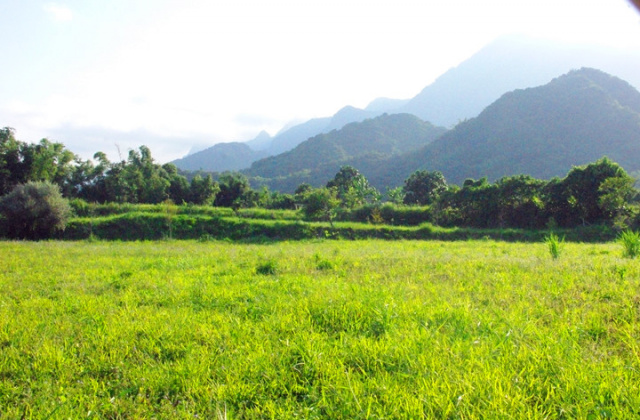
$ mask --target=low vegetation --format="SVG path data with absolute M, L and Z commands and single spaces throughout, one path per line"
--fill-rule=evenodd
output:
M 630 258 L 637 258 L 640 254 L 640 233 L 629 230 L 627 230 L 618 235 L 618 242 L 622 245 L 623 249 L 623 256 Z
M 633 418 L 640 416 L 639 306 L 640 268 L 635 260 L 622 258 L 619 244 L 565 244 L 561 259 L 551 260 L 544 245 L 482 241 L 455 242 L 381 241 L 324 241 L 265 244 L 237 244 L 213 241 L 99 242 L 0 242 L 0 405 L 2 418 L 357 418 Z
M 12 128 L 0 130 L 0 237 L 28 239 L 64 239 L 68 242 L 0 242 L 0 418 L 450 418 L 634 418 L 640 416 L 639 281 L 640 221 L 633 180 L 620 166 L 606 158 L 572 169 L 565 178 L 544 181 L 520 174 L 490 182 L 485 178 L 449 186 L 440 172 L 416 171 L 402 186 L 387 190 L 387 202 L 357 169 L 345 165 L 323 188 L 300 185 L 293 194 L 251 189 L 247 178 L 238 173 L 181 175 L 173 165 L 157 165 L 146 146 L 113 164 L 98 152 L 98 164 L 77 159 L 60 144 L 43 140 L 35 146 L 15 140 Z M 60 210 L 60 223 L 37 212 L 51 203 L 50 212 Z M 11 213 L 14 203 L 30 204 Z M 23 195 L 25 191 L 45 191 L 49 194 Z

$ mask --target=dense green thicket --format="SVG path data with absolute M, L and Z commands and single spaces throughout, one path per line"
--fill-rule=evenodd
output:
M 378 202 L 379 194 L 371 193 L 364 195 L 362 185 L 371 190 L 365 180 L 345 187 L 338 181 L 344 177 L 345 167 L 327 185 L 328 192 L 324 194 L 324 213 L 318 214 L 311 212 L 307 214 L 308 219 L 329 220 L 328 215 L 335 213 L 336 219 L 376 223 L 399 224 L 414 224 L 429 222 L 444 226 L 461 226 L 481 228 L 517 228 L 534 229 L 601 224 L 615 225 L 620 228 L 637 225 L 638 208 L 631 204 L 637 193 L 633 187 L 634 181 L 619 165 L 605 157 L 593 163 L 573 168 L 564 179 L 554 178 L 549 181 L 539 180 L 526 175 L 504 177 L 492 184 L 485 178 L 477 180 L 467 179 L 460 188 L 455 185 L 449 186 L 440 172 L 417 171 L 407 179 L 401 191 L 389 190 L 387 196 L 395 195 L 406 203 L 430 205 L 426 208 L 410 210 L 390 203 L 380 206 Z M 304 199 L 314 198 L 316 202 L 319 197 L 315 189 L 309 188 L 299 193 L 301 203 L 308 206 Z M 350 205 L 349 197 L 359 196 L 358 206 Z M 346 167 L 346 171 L 363 178 L 355 169 Z M 339 200 L 331 202 L 331 189 Z M 320 203 L 314 202 L 314 208 L 321 208 Z M 417 213 L 408 219 L 404 214 Z
M 4 235 L 9 238 L 18 239 L 42 239 L 50 237 L 57 232 L 65 229 L 67 221 L 71 214 L 71 210 L 68 201 L 64 199 L 60 193 L 58 186 L 47 182 L 28 182 L 24 184 L 19 184 L 9 193 L 0 198 L 0 236 Z
M 119 162 L 110 162 L 104 153 L 99 152 L 94 155 L 95 161 L 81 159 L 68 150 L 60 143 L 53 143 L 43 138 L 40 143 L 32 144 L 20 141 L 15 138 L 13 129 L 6 127 L 0 130 L 0 195 L 4 195 L 16 186 L 30 181 L 37 182 L 50 182 L 58 185 L 66 198 L 79 198 L 92 202 L 159 203 L 169 199 L 177 203 L 211 204 L 219 188 L 210 175 L 203 177 L 196 175 L 189 181 L 171 164 L 160 165 L 154 162 L 149 149 L 145 146 L 129 151 L 128 158 Z

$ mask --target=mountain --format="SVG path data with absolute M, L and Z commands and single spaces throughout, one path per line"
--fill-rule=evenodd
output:
M 585 164 L 607 156 L 624 167 L 629 172 L 640 169 L 640 93 L 627 82 L 595 69 L 585 68 L 569 72 L 540 87 L 517 90 L 505 94 L 474 118 L 461 123 L 430 144 L 415 152 L 392 158 L 380 165 L 380 170 L 369 177 L 373 185 L 400 185 L 415 169 L 440 170 L 450 183 L 460 184 L 467 178 L 478 178 L 486 176 L 492 181 L 507 175 L 525 174 L 544 179 L 565 175 L 573 166 Z
M 255 151 L 260 151 L 269 149 L 273 141 L 273 140 L 269 133 L 263 130 L 253 139 L 244 143 Z
M 626 51 L 617 51 L 610 48 L 564 44 L 522 36 L 511 36 L 498 39 L 485 47 L 461 64 L 442 75 L 403 106 L 393 111 L 410 113 L 434 124 L 449 127 L 463 120 L 477 116 L 482 110 L 506 92 L 541 85 L 560 74 L 582 67 L 593 67 L 618 76 L 631 82 L 636 88 L 640 88 L 640 53 L 630 54 Z
M 238 142 L 232 142 L 230 143 L 219 143 L 211 147 L 176 160 L 172 162 L 180 169 L 195 171 L 200 170 L 221 172 L 239 170 L 248 167 L 253 162 L 269 155 L 265 152 L 252 150 L 247 144 Z
M 640 87 L 640 52 L 632 54 L 602 47 L 564 44 L 521 36 L 501 37 L 485 47 L 464 62 L 446 72 L 411 99 L 405 100 L 382 98 L 375 99 L 364 110 L 347 106 L 331 117 L 315 118 L 282 131 L 268 141 L 264 141 L 264 134 L 249 142 L 251 149 L 244 155 L 237 155 L 237 161 L 230 162 L 207 148 L 206 157 L 197 156 L 203 170 L 220 171 L 227 167 L 245 168 L 260 157 L 253 152 L 264 150 L 270 157 L 290 150 L 313 136 L 341 128 L 348 123 L 361 121 L 386 113 L 408 113 L 439 126 L 450 127 L 466 119 L 476 117 L 483 109 L 509 91 L 542 85 L 557 75 L 586 66 L 600 69 L 629 81 L 636 88 Z M 186 169 L 179 160 L 174 162 L 182 169 Z
M 367 111 L 381 113 L 398 113 L 396 111 L 409 102 L 409 99 L 402 99 L 380 98 L 376 98 L 368 104 L 365 110 Z
M 359 109 L 348 105 L 331 117 L 312 119 L 284 130 L 272 138 L 264 130 L 255 139 L 242 143 L 238 142 L 226 143 L 221 143 L 172 162 L 179 168 L 185 170 L 200 170 L 220 172 L 227 170 L 238 170 L 248 168 L 253 162 L 268 156 L 274 156 L 292 149 L 306 140 L 321 133 L 325 133 L 341 128 L 347 124 L 360 121 L 377 116 L 379 113 Z
M 301 124 L 295 126 L 275 136 L 268 151 L 270 155 L 276 155 L 292 149 L 304 141 L 316 135 L 340 129 L 347 124 L 355 122 L 360 122 L 366 119 L 375 117 L 381 113 L 363 110 L 350 106 L 346 106 L 331 117 L 313 119 Z
M 445 128 L 437 127 L 408 114 L 383 115 L 357 123 L 346 124 L 342 129 L 318 135 L 300 144 L 292 150 L 276 156 L 269 157 L 253 163 L 249 169 L 242 171 L 248 176 L 261 179 L 272 188 L 292 192 L 301 182 L 307 182 L 315 186 L 323 185 L 332 178 L 342 165 L 354 165 L 364 173 L 386 159 L 421 148 L 445 132 Z

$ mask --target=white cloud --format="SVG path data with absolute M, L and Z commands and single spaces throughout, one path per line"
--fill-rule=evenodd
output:
M 55 21 L 62 22 L 67 22 L 73 20 L 73 14 L 72 10 L 65 6 L 54 3 L 49 3 L 44 6 L 44 11 L 48 13 Z

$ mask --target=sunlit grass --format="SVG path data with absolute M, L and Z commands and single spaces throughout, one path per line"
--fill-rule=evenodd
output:
M 545 238 L 545 243 L 550 254 L 553 259 L 557 259 L 560 255 L 564 246 L 564 238 L 560 239 L 554 232 L 548 234 Z
M 625 230 L 618 237 L 618 242 L 623 248 L 623 256 L 630 258 L 636 258 L 640 253 L 640 233 L 629 230 Z
M 640 269 L 636 260 L 621 258 L 618 244 L 585 245 L 565 243 L 561 259 L 552 261 L 544 244 L 507 244 L 493 241 L 431 242 L 338 241 L 286 242 L 264 245 L 185 241 L 135 242 L 0 243 L 0 418 L 195 418 L 380 418 L 634 418 L 640 414 L 640 326 Z

